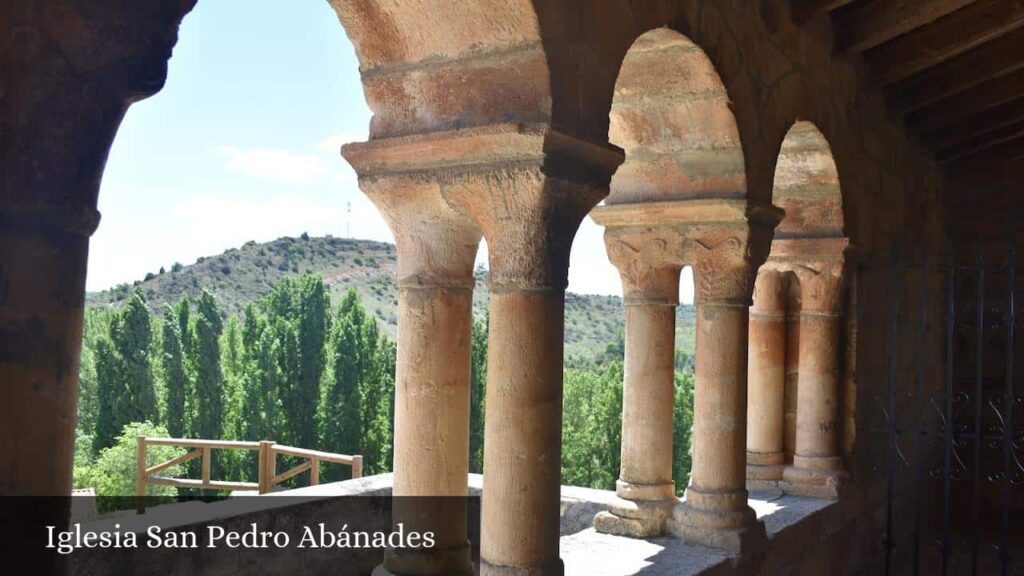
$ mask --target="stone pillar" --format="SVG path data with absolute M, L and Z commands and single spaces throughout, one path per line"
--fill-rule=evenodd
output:
M 407 531 L 434 531 L 436 546 L 428 549 L 388 549 L 383 565 L 374 572 L 379 575 L 468 575 L 473 572 L 468 537 L 467 485 L 469 442 L 470 373 L 473 268 L 481 234 L 472 220 L 451 208 L 441 196 L 437 181 L 400 175 L 368 175 L 360 178 L 361 187 L 383 214 L 397 242 L 398 328 L 395 390 L 393 520 Z M 344 151 L 357 170 L 366 173 L 366 155 L 387 150 L 381 145 L 367 154 L 368 145 L 348 145 Z
M 686 490 L 685 499 L 675 509 L 669 523 L 670 531 L 688 541 L 742 553 L 765 542 L 764 526 L 747 503 L 746 473 L 747 331 L 754 271 L 759 264 L 757 258 L 748 254 L 747 243 L 732 232 L 722 237 L 703 237 L 698 242 L 702 248 L 696 256 L 696 294 L 697 316 L 695 394 L 693 437 L 693 461 L 690 485 Z M 766 246 L 750 246 L 754 249 L 768 251 Z
M 93 209 L 71 209 L 66 206 L 26 206 L 0 200 L 0 312 L 0 389 L 3 395 L 0 412 L 0 496 L 68 496 L 71 491 L 77 408 L 79 366 L 89 237 L 98 223 L 99 214 Z M 46 554 L 35 538 L 50 524 L 64 530 L 71 516 L 67 498 L 40 499 L 4 498 L 3 515 L 13 521 L 0 528 L 0 536 L 11 549 L 25 550 L 26 559 L 39 573 L 64 574 L 69 564 L 67 556 Z
M 758 274 L 755 284 L 753 304 L 750 310 L 748 354 L 747 485 L 749 489 L 771 489 L 781 479 L 785 461 L 783 441 L 786 328 L 786 290 L 787 280 L 784 274 L 764 267 Z
M 840 486 L 847 478 L 840 450 L 842 429 L 840 413 L 841 391 L 839 385 L 840 331 L 843 264 L 840 260 L 801 265 L 795 271 L 800 281 L 802 297 L 800 321 L 799 362 L 800 372 L 797 399 L 797 419 L 795 452 L 792 465 L 785 469 L 783 487 L 786 492 L 812 496 L 837 497 Z
M 670 254 L 668 246 L 681 243 L 680 234 L 667 231 L 649 239 L 648 234 L 617 234 L 609 229 L 605 236 L 610 259 L 620 272 L 626 309 L 621 464 L 620 476 L 616 483 L 617 498 L 608 511 L 595 516 L 594 527 L 600 532 L 643 538 L 661 535 L 665 528 L 665 521 L 677 501 L 673 476 L 673 431 L 675 336 L 676 307 L 678 303 L 679 281 L 682 263 Z
M 472 215 L 481 228 L 488 244 L 490 302 L 487 394 L 480 563 L 482 576 L 560 576 L 564 570 L 559 554 L 562 384 L 565 292 L 571 243 L 582 217 L 606 195 L 610 175 L 622 160 L 622 152 L 583 142 L 542 127 L 525 132 L 510 126 L 500 153 L 510 161 L 499 163 L 491 156 L 486 167 L 451 178 L 445 196 Z
M 0 373 L 4 396 L 0 411 L 0 495 L 69 496 L 72 486 L 72 468 L 78 390 L 79 356 L 81 346 L 88 239 L 98 223 L 99 214 L 91 209 L 70 210 L 62 206 L 28 208 L 5 205 L 0 212 Z

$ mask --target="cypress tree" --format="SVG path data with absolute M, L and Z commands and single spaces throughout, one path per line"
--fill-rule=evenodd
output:
M 125 417 L 131 422 L 158 422 L 159 418 L 150 353 L 152 337 L 151 313 L 141 288 L 136 287 L 123 310 L 113 324 L 112 340 L 121 359 L 122 377 L 127 386 L 126 411 Z
M 326 386 L 320 413 L 320 445 L 324 450 L 348 453 L 358 453 L 362 448 L 361 444 L 362 428 L 361 424 L 362 404 L 360 394 L 360 358 L 361 310 L 356 292 L 351 289 L 345 296 L 333 322 L 328 345 L 331 377 Z
M 102 449 L 112 446 L 124 425 L 126 421 L 122 404 L 125 395 L 125 391 L 121 377 L 122 369 L 113 345 L 106 336 L 101 336 L 96 341 L 96 348 L 95 352 L 97 381 L 97 400 L 98 410 L 92 448 L 94 453 L 98 454 Z
M 195 324 L 194 363 L 196 371 L 196 413 L 192 432 L 197 438 L 208 439 L 221 439 L 224 415 L 225 393 L 221 365 L 220 336 L 223 330 L 223 322 L 217 302 L 209 292 L 203 291 L 198 300 Z
M 164 320 L 162 328 L 162 357 L 164 372 L 166 380 L 166 426 L 169 433 L 172 437 L 182 437 L 187 431 L 185 412 L 185 407 L 187 380 L 179 326 L 175 310 L 168 306 L 164 314 Z
M 309 448 L 315 445 L 317 436 L 316 423 L 314 417 L 320 397 L 320 384 L 325 362 L 325 346 L 329 321 L 330 299 L 322 278 L 318 276 L 305 275 L 299 285 L 297 338 L 298 346 L 298 379 L 291 408 L 296 424 L 296 435 L 299 446 Z

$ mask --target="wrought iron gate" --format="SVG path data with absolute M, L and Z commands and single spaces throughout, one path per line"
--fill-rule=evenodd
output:
M 875 469 L 877 481 L 885 487 L 882 550 L 885 574 L 1024 574 L 1024 387 L 1014 363 L 1024 359 L 1021 316 L 1016 309 L 1024 285 L 1018 286 L 1017 256 L 1011 246 L 974 246 L 966 251 L 950 248 L 944 262 L 931 262 L 921 256 L 859 273 L 888 275 L 888 309 L 875 315 L 880 322 L 871 333 L 886 330 L 879 368 L 864 381 L 874 386 L 877 407 L 875 438 L 885 442 L 884 459 Z

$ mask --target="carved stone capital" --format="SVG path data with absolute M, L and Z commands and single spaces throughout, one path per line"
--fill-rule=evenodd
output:
M 472 289 L 475 283 L 473 269 L 482 233 L 471 218 L 449 205 L 441 195 L 439 183 L 426 175 L 406 175 L 360 179 L 360 186 L 384 217 L 395 238 L 398 256 L 397 285 L 401 288 L 427 288 Z
M 473 221 L 488 242 L 490 265 L 489 283 L 493 289 L 564 289 L 567 284 L 568 261 L 573 238 L 582 219 L 607 193 L 611 175 L 624 158 L 621 150 L 607 145 L 600 145 L 560 133 L 543 124 L 527 125 L 501 124 L 428 134 L 375 140 L 343 146 L 342 153 L 355 168 L 362 182 L 399 177 L 435 181 L 440 195 L 453 209 Z
M 793 271 L 800 281 L 801 297 L 801 313 L 807 313 L 823 315 L 840 315 L 842 308 L 842 292 L 844 276 L 844 263 L 840 261 L 827 261 L 829 262 L 808 263 L 794 267 Z
M 628 303 L 660 303 L 668 305 L 678 305 L 679 276 L 686 259 L 685 252 L 686 238 L 676 229 L 658 229 L 643 231 L 624 231 L 611 228 L 605 232 L 605 242 L 610 262 L 619 270 L 623 285 L 624 300 Z

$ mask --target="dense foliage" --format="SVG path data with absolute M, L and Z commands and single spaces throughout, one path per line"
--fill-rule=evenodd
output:
M 396 347 L 365 308 L 356 290 L 346 292 L 337 306 L 332 306 L 330 290 L 320 276 L 309 274 L 279 281 L 268 295 L 247 305 L 239 316 L 227 316 L 214 295 L 206 290 L 192 301 L 187 296 L 155 313 L 150 310 L 144 291 L 136 287 L 123 308 L 87 311 L 83 344 L 75 486 L 94 486 L 100 495 L 131 495 L 134 479 L 134 437 L 139 434 L 212 439 L 269 440 L 300 447 L 364 456 L 365 475 L 391 470 Z M 621 334 L 598 355 L 567 360 L 564 388 L 562 478 L 564 483 L 612 490 L 618 473 L 621 436 L 623 349 Z M 487 324 L 475 321 L 472 328 L 470 471 L 482 472 L 487 364 Z M 677 355 L 675 462 L 677 487 L 685 487 L 689 472 L 689 438 L 692 421 L 692 357 L 682 352 Z M 212 471 L 215 479 L 249 481 L 256 480 L 255 454 L 217 451 Z M 349 478 L 348 467 L 325 465 L 321 473 L 324 482 Z M 174 473 L 195 476 L 198 462 L 193 461 Z

